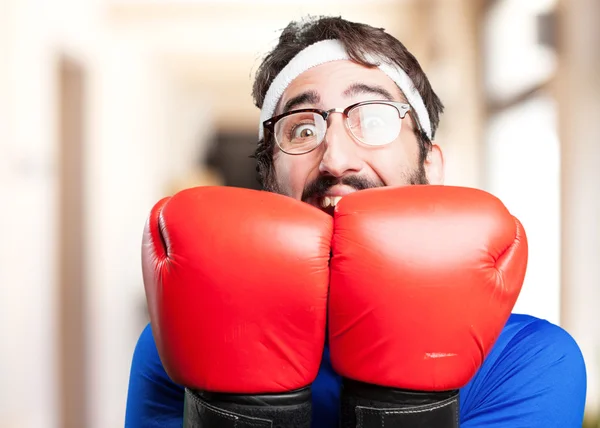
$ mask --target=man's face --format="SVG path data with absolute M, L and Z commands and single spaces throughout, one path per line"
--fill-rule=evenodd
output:
M 275 145 L 273 157 L 276 181 L 279 192 L 331 212 L 340 197 L 357 190 L 383 186 L 397 186 L 440 181 L 442 164 L 437 147 L 433 165 L 430 158 L 422 165 L 419 161 L 420 146 L 414 131 L 416 125 L 408 113 L 403 120 L 400 134 L 392 143 L 382 146 L 367 146 L 355 140 L 346 127 L 343 114 L 333 113 L 330 117 L 325 139 L 317 149 L 303 155 L 290 155 L 282 152 Z M 288 87 L 280 100 L 276 113 L 304 108 L 316 108 L 326 110 L 333 108 L 343 108 L 361 101 L 390 99 L 394 101 L 406 102 L 396 84 L 378 68 L 367 68 L 353 62 L 344 60 L 326 63 L 308 70 L 295 79 Z M 299 103 L 287 104 L 300 98 L 304 98 Z

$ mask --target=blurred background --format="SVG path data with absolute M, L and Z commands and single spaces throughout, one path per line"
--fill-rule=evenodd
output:
M 600 409 L 600 1 L 596 0 L 304 0 L 300 1 L 116 0 L 0 0 L 0 381 L 0 426 L 7 428 L 102 428 L 123 426 L 130 364 L 137 338 L 148 321 L 140 265 L 141 232 L 150 209 L 159 198 L 186 187 L 211 184 L 258 188 L 251 154 L 256 143 L 259 113 L 250 98 L 252 79 L 260 61 L 289 20 L 307 15 L 337 15 L 388 29 L 417 56 L 447 108 L 436 139 L 446 153 L 447 183 L 481 188 L 498 195 L 523 222 L 530 240 L 530 263 L 524 289 L 515 310 L 558 323 L 575 337 L 585 356 L 588 372 L 587 424 L 592 427 Z

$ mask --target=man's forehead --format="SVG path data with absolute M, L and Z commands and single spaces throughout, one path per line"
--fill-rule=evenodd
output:
M 401 91 L 392 79 L 377 67 L 368 67 L 349 60 L 339 60 L 330 62 L 313 67 L 303 72 L 290 83 L 282 95 L 277 106 L 277 112 L 282 112 L 286 104 L 294 98 L 308 93 L 311 97 L 305 97 L 308 101 L 329 96 L 341 97 L 349 99 L 356 96 L 367 95 L 380 99 L 386 99 L 402 101 L 406 101 Z

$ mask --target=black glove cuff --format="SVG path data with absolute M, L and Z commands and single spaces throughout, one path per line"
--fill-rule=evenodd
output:
M 201 391 L 194 391 L 186 388 L 185 393 L 184 420 L 184 428 L 310 428 L 311 423 L 312 399 L 311 388 L 307 387 L 299 390 L 284 394 L 245 395 L 212 393 Z
M 440 392 L 428 392 L 392 389 L 344 379 L 341 398 L 341 428 L 381 428 L 385 427 L 404 428 L 459 428 L 459 390 Z

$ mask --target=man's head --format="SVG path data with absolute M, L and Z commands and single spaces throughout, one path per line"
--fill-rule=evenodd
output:
M 290 23 L 281 34 L 278 45 L 269 53 L 258 70 L 253 90 L 254 102 L 261 110 L 261 135 L 255 154 L 259 179 L 265 189 L 287 195 L 321 207 L 333 206 L 340 196 L 352 191 L 374 187 L 432 183 L 437 184 L 443 181 L 443 162 L 440 149 L 432 143 L 443 107 L 418 62 L 402 43 L 382 30 L 337 18 L 321 18 Z

